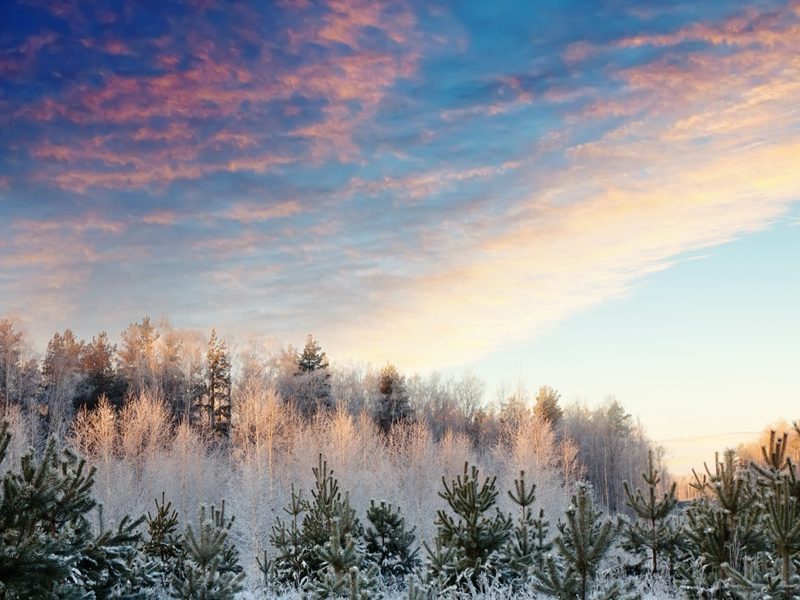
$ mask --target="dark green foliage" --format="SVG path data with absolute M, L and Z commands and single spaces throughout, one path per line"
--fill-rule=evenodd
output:
M 163 491 L 161 501 L 155 500 L 156 512 L 152 515 L 148 512 L 146 518 L 148 533 L 148 540 L 142 545 L 142 550 L 145 556 L 149 557 L 156 566 L 156 573 L 161 584 L 166 585 L 173 573 L 182 573 L 183 547 L 183 537 L 178 531 L 178 514 L 172 507 L 171 502 L 166 501 Z
M 292 485 L 290 505 L 283 509 L 289 517 L 288 523 L 278 517 L 271 533 L 270 542 L 278 554 L 273 559 L 269 559 L 265 556 L 260 568 L 267 584 L 271 584 L 273 580 L 279 583 L 289 583 L 298 588 L 302 585 L 304 579 L 310 575 L 310 561 L 314 548 L 305 542 L 301 528 L 301 519 L 306 509 L 306 505 L 302 498 L 302 491 L 296 493 Z
M 525 481 L 525 473 L 521 470 L 519 479 L 514 480 L 515 489 L 508 492 L 509 497 L 519 508 L 519 515 L 515 523 L 508 540 L 502 552 L 502 557 L 507 577 L 513 581 L 523 583 L 528 579 L 532 568 L 542 566 L 545 553 L 551 549 L 552 545 L 547 539 L 548 524 L 544 519 L 544 512 L 540 511 L 538 518 L 534 518 L 532 508 L 535 501 L 535 485 L 528 486 Z
M 115 530 L 106 530 L 100 513 L 99 533 L 95 534 L 87 515 L 96 505 L 91 495 L 95 470 L 87 469 L 84 462 L 65 450 L 60 456 L 52 439 L 47 444 L 41 460 L 37 461 L 31 453 L 22 458 L 19 472 L 9 471 L 3 476 L 0 504 L 0 596 L 7 599 L 48 598 L 105 598 L 116 596 L 131 598 L 143 597 L 152 582 L 147 568 L 139 561 L 137 555 L 139 536 L 136 530 L 142 520 L 132 521 L 126 516 Z M 8 426 L 5 422 L 0 429 L 0 462 L 4 457 L 9 441 Z
M 700 476 L 695 472 L 695 489 L 703 492 L 704 496 L 693 503 L 686 511 L 687 524 L 685 528 L 686 551 L 689 556 L 675 571 L 684 590 L 692 597 L 705 598 L 727 598 L 731 592 L 726 569 L 742 570 L 749 561 L 766 547 L 760 522 L 763 512 L 763 507 L 756 493 L 753 474 L 742 466 L 736 464 L 734 452 L 728 451 L 721 462 L 717 457 L 714 473 L 706 465 L 706 475 Z
M 405 521 L 401 514 L 399 509 L 395 510 L 392 505 L 382 501 L 377 505 L 373 499 L 367 513 L 368 525 L 364 536 L 368 559 L 379 566 L 380 572 L 385 580 L 397 583 L 402 582 L 406 576 L 414 571 L 419 566 L 418 550 L 415 546 L 415 528 L 406 529 Z
M 535 586 L 538 590 L 564 600 L 577 598 L 581 600 L 586 600 L 593 587 L 593 583 L 602 562 L 613 542 L 617 529 L 610 519 L 603 516 L 603 512 L 595 509 L 591 484 L 581 482 L 576 485 L 576 491 L 566 512 L 566 522 L 560 522 L 557 527 L 559 532 L 555 539 L 557 557 L 548 556 L 544 571 L 536 574 Z M 606 593 L 612 598 L 614 589 Z
M 228 437 L 230 431 L 231 409 L 231 365 L 229 353 L 225 342 L 218 338 L 215 330 L 212 330 L 207 349 L 206 358 L 206 386 L 205 409 L 207 413 L 208 422 L 214 432 L 224 437 Z
M 349 498 L 341 493 L 338 480 L 333 476 L 333 471 L 328 469 L 327 463 L 320 454 L 318 458 L 318 466 L 312 469 L 315 477 L 315 488 L 311 491 L 312 499 L 306 503 L 306 512 L 302 524 L 302 538 L 305 545 L 313 549 L 324 546 L 329 540 L 334 531 L 335 524 L 340 537 L 340 544 L 345 545 L 347 536 L 357 539 L 363 535 L 363 528 L 349 502 Z M 312 551 L 309 562 L 311 573 L 320 570 L 323 561 L 316 551 Z
M 358 567 L 364 563 L 364 556 L 352 535 L 343 532 L 338 521 L 334 521 L 329 540 L 322 546 L 316 548 L 316 554 L 322 563 L 322 569 L 308 585 L 308 590 L 313 598 L 320 600 L 345 597 L 355 600 L 365 600 L 376 596 L 378 568 L 374 564 L 362 571 Z
M 394 365 L 388 364 L 381 371 L 378 386 L 379 396 L 375 410 L 376 421 L 382 432 L 388 433 L 395 423 L 409 419 L 414 415 L 405 386 L 404 378 L 398 373 Z
M 463 473 L 449 483 L 442 477 L 443 491 L 438 493 L 448 504 L 453 516 L 446 510 L 437 511 L 437 541 L 440 547 L 454 549 L 452 564 L 436 564 L 441 562 L 426 544 L 426 548 L 430 557 L 430 574 L 447 584 L 480 586 L 482 581 L 497 574 L 500 566 L 500 552 L 509 537 L 512 524 L 510 518 L 500 512 L 495 506 L 498 494 L 495 477 L 487 477 L 480 484 L 478 468 L 465 463 Z M 494 514 L 489 513 L 494 507 Z
M 648 472 L 641 474 L 646 486 L 645 492 L 640 488 L 632 492 L 628 482 L 623 483 L 628 505 L 638 518 L 636 521 L 627 523 L 624 530 L 625 540 L 623 545 L 627 549 L 642 556 L 644 562 L 649 556 L 651 570 L 654 574 L 658 569 L 660 557 L 674 555 L 679 536 L 677 529 L 670 523 L 669 518 L 677 505 L 676 484 L 673 482 L 668 491 L 659 497 L 658 487 L 661 482 L 661 476 L 654 464 L 652 450 L 648 458 Z
M 238 552 L 228 538 L 234 518 L 226 518 L 224 512 L 224 500 L 220 509 L 213 507 L 207 512 L 205 506 L 201 506 L 196 530 L 189 523 L 183 542 L 185 557 L 182 573 L 173 573 L 171 585 L 171 597 L 186 600 L 229 600 L 242 590 L 244 575 L 239 564 Z
M 293 487 L 291 503 L 284 510 L 290 518 L 288 523 L 278 518 L 269 540 L 278 553 L 273 559 L 266 559 L 261 568 L 262 574 L 280 584 L 291 584 L 298 588 L 313 585 L 315 579 L 321 575 L 326 563 L 324 548 L 331 543 L 331 536 L 338 536 L 338 547 L 346 549 L 351 541 L 356 546 L 363 533 L 363 528 L 354 510 L 350 505 L 348 496 L 341 493 L 338 481 L 320 453 L 318 457 L 318 465 L 312 469 L 315 477 L 315 486 L 308 501 L 302 499 L 302 492 L 296 494 Z
M 330 409 L 333 405 L 331 396 L 329 363 L 326 355 L 313 337 L 308 335 L 303 351 L 297 357 L 297 370 L 295 374 L 296 385 L 294 401 L 297 409 L 305 416 L 310 416 L 321 409 Z

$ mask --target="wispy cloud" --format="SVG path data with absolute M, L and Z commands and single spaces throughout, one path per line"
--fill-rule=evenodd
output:
M 67 315 L 110 329 L 122 309 L 182 310 L 234 331 L 261 328 L 289 340 L 314 330 L 335 353 L 396 362 L 406 368 L 464 364 L 511 340 L 527 339 L 584 309 L 630 292 L 640 280 L 691 253 L 769 226 L 800 199 L 796 167 L 800 149 L 798 3 L 695 10 L 676 3 L 666 19 L 637 10 L 622 10 L 619 25 L 607 26 L 601 5 L 568 20 L 570 27 L 538 23 L 524 2 L 497 20 L 518 23 L 499 36 L 491 25 L 492 13 L 400 2 L 325 1 L 227 6 L 175 6 L 119 12 L 69 4 L 24 4 L 30 29 L 0 37 L 0 143 L 10 151 L 0 154 L 0 279 L 5 283 L 0 312 L 29 310 L 50 330 Z

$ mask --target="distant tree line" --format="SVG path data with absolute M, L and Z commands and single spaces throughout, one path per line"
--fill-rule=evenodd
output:
M 612 511 L 625 510 L 623 480 L 634 480 L 644 468 L 651 445 L 642 428 L 613 397 L 594 409 L 576 404 L 563 407 L 558 391 L 545 385 L 532 397 L 521 387 L 511 394 L 501 390 L 494 403 L 484 403 L 485 383 L 469 372 L 458 378 L 446 378 L 438 374 L 406 377 L 390 362 L 378 370 L 360 365 L 332 366 L 318 341 L 309 334 L 301 350 L 291 346 L 266 350 L 254 344 L 234 354 L 214 329 L 207 338 L 198 332 L 179 330 L 165 321 L 157 323 L 146 317 L 127 326 L 116 344 L 102 331 L 88 340 L 78 339 L 70 329 L 53 334 L 42 359 L 37 359 L 13 320 L 0 320 L 0 402 L 4 406 L 17 405 L 38 416 L 42 440 L 51 432 L 63 437 L 78 411 L 95 409 L 102 398 L 119 411 L 130 399 L 146 394 L 162 399 L 174 418 L 206 429 L 223 442 L 230 436 L 232 420 L 237 419 L 237 401 L 249 388 L 270 389 L 301 418 L 311 419 L 320 412 L 343 410 L 352 415 L 369 414 L 381 432 L 388 434 L 397 423 L 423 422 L 437 441 L 447 434 L 465 435 L 476 450 L 493 447 L 510 430 L 531 414 L 549 425 L 564 450 L 560 461 L 567 480 L 575 472 L 581 472 L 594 486 L 599 499 Z

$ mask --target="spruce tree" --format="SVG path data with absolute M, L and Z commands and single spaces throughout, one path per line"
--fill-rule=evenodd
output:
M 601 564 L 611 546 L 618 527 L 600 511 L 595 509 L 591 483 L 579 482 L 576 486 L 576 491 L 566 512 L 566 521 L 559 523 L 557 528 L 559 532 L 555 539 L 557 557 L 548 556 L 544 570 L 536 574 L 535 586 L 538 590 L 555 596 L 561 600 L 586 600 L 592 590 L 594 580 Z M 619 594 L 615 588 L 606 592 L 606 597 L 612 598 Z
M 646 492 L 639 488 L 632 492 L 628 482 L 624 482 L 624 489 L 627 499 L 627 504 L 639 519 L 626 524 L 624 532 L 626 549 L 645 555 L 645 561 L 649 553 L 652 574 L 658 570 L 659 557 L 672 554 L 678 541 L 678 533 L 668 520 L 677 505 L 676 490 L 676 483 L 673 482 L 668 491 L 659 496 L 658 487 L 661 482 L 661 476 L 653 461 L 652 449 L 648 455 L 648 472 L 641 474 L 646 486 Z
M 224 512 L 225 506 L 224 500 L 220 509 L 213 507 L 207 512 L 205 506 L 201 506 L 196 531 L 189 523 L 186 530 L 183 545 L 185 556 L 182 572 L 173 574 L 171 585 L 171 597 L 185 600 L 232 600 L 243 588 L 244 575 L 239 564 L 238 552 L 228 539 L 234 518 L 227 519 Z
M 431 575 L 442 579 L 446 585 L 456 584 L 461 587 L 480 586 L 482 578 L 495 576 L 498 572 L 501 560 L 500 553 L 509 536 L 512 525 L 511 519 L 501 513 L 496 506 L 498 492 L 496 488 L 496 477 L 486 477 L 481 484 L 477 467 L 471 467 L 465 462 L 463 473 L 449 483 L 442 477 L 443 491 L 438 493 L 447 503 L 454 516 L 445 510 L 438 510 L 436 519 L 437 531 L 436 540 L 441 548 L 454 548 L 453 564 L 438 566 L 434 560 L 435 555 L 429 546 L 425 545 L 431 560 Z M 494 507 L 494 514 L 489 513 Z
M 418 550 L 415 546 L 415 528 L 408 529 L 399 509 L 394 509 L 391 504 L 384 501 L 377 505 L 373 499 L 367 511 L 367 518 L 369 522 L 364 535 L 367 556 L 370 561 L 378 565 L 383 578 L 396 584 L 403 581 L 405 577 L 416 569 L 419 563 Z

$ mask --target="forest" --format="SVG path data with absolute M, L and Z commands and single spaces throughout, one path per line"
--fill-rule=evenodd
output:
M 207 336 L 146 318 L 130 324 L 115 343 L 103 332 L 82 341 L 69 329 L 55 334 L 39 357 L 14 320 L 0 320 L 0 478 L 0 598 L 450 598 L 654 598 L 787 599 L 800 597 L 800 488 L 794 464 L 800 430 L 773 432 L 758 450 L 723 451 L 692 477 L 693 500 L 679 500 L 661 450 L 613 397 L 593 407 L 563 403 L 556 388 L 499 390 L 489 403 L 484 383 L 469 372 L 459 377 L 404 375 L 390 362 L 380 368 L 348 362 L 332 363 L 311 334 L 300 348 L 251 342 L 233 349 L 215 330 Z

